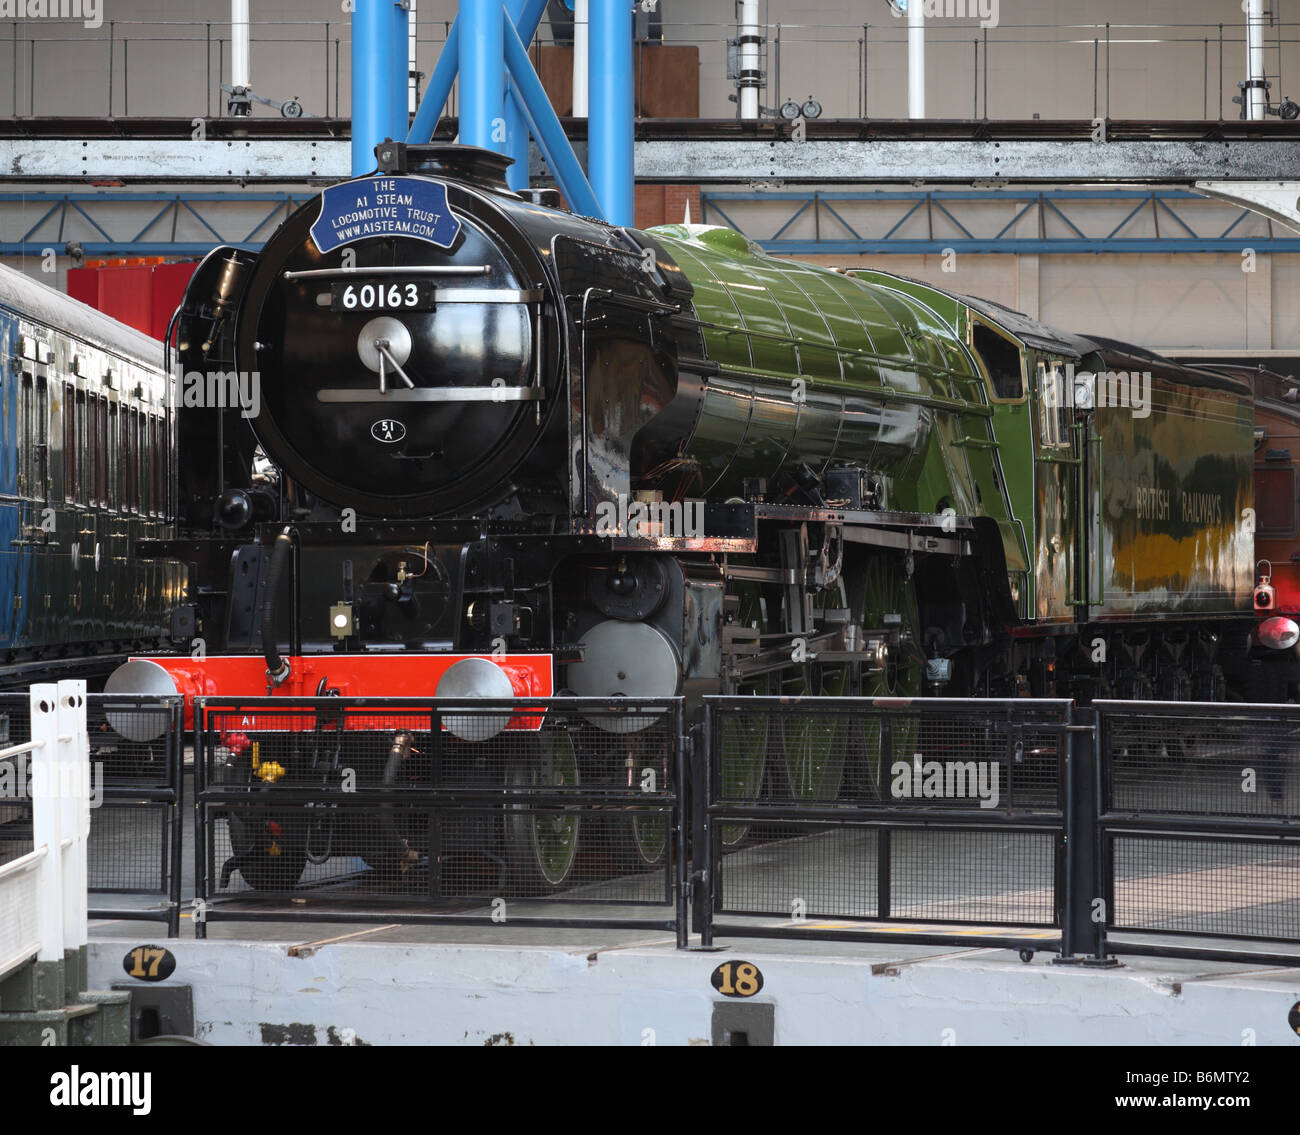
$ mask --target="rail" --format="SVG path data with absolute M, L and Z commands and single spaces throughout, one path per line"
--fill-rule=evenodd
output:
M 1233 100 L 1245 70 L 1245 17 L 1221 23 L 1020 22 L 932 17 L 925 22 L 928 69 L 944 81 L 930 84 L 928 107 L 932 119 L 1105 118 L 1215 120 L 1240 117 Z M 207 119 L 227 116 L 222 83 L 229 80 L 230 21 L 106 20 L 92 28 L 73 20 L 12 19 L 0 24 L 0 58 L 7 57 L 12 81 L 0 85 L 0 115 L 78 117 L 179 115 Z M 906 118 L 906 83 L 899 80 L 898 60 L 907 42 L 906 22 L 884 16 L 887 7 L 879 2 L 882 19 L 851 24 L 763 22 L 765 49 L 761 102 L 772 115 L 788 102 L 798 111 L 811 96 L 828 119 Z M 350 23 L 344 18 L 322 21 L 252 21 L 250 27 L 253 88 L 276 105 L 253 107 L 257 116 L 275 115 L 281 102 L 296 102 L 301 115 L 340 118 L 349 115 Z M 642 92 L 645 58 L 658 44 L 699 47 L 701 63 L 701 118 L 735 118 L 734 82 L 728 78 L 727 41 L 737 35 L 736 23 L 664 19 L 651 38 L 643 34 L 633 55 L 636 91 Z M 1272 113 L 1295 91 L 1285 85 L 1300 52 L 1300 23 L 1271 19 L 1264 36 Z M 417 26 L 415 71 L 421 79 L 429 75 L 450 31 L 450 21 L 422 19 Z M 531 51 L 570 42 L 545 23 Z M 1003 68 L 1024 83 L 989 77 Z M 447 111 L 455 117 L 458 93 L 454 87 Z M 1040 105 L 1026 105 L 1029 90 Z

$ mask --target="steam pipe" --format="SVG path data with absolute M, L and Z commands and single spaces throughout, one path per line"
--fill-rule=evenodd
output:
M 279 686 L 287 680 L 291 672 L 291 664 L 280 655 L 275 628 L 275 599 L 287 562 L 293 553 L 292 529 L 286 526 L 275 541 L 262 607 L 261 632 L 263 651 L 267 666 L 267 679 L 269 688 Z

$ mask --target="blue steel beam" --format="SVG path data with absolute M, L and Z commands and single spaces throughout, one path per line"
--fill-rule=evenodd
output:
M 606 220 L 615 225 L 626 226 L 634 223 L 634 180 L 632 11 L 630 0 L 589 0 L 589 74 L 588 175 L 597 200 L 601 203 Z
M 304 193 L 132 192 L 118 194 L 82 193 L 0 193 L 0 206 L 24 205 L 37 214 L 36 222 L 9 214 L 16 238 L 0 243 L 4 255 L 38 255 L 47 247 L 63 253 L 69 242 L 63 238 L 69 219 L 84 218 L 100 239 L 77 242 L 88 255 L 200 255 L 213 246 L 190 237 L 169 241 L 144 240 L 166 214 L 193 213 L 209 234 L 233 227 L 226 215 L 219 226 L 205 215 L 204 205 L 244 205 L 263 201 L 272 209 L 239 245 L 253 249 L 262 246 L 255 239 L 282 209 L 290 210 L 310 197 Z M 1241 237 L 1232 235 L 1249 213 L 1243 209 L 1217 238 L 1195 236 L 1118 238 L 1123 226 L 1108 220 L 1101 237 L 1084 236 L 1079 225 L 1069 222 L 1077 236 L 1046 238 L 1005 238 L 1012 226 L 1006 224 L 994 238 L 904 239 L 891 235 L 903 226 L 897 222 L 886 236 L 864 239 L 854 231 L 852 240 L 765 239 L 758 242 L 769 251 L 792 255 L 836 254 L 840 255 L 941 253 L 945 248 L 976 253 L 1031 253 L 1240 252 L 1248 247 L 1258 252 L 1300 253 L 1300 237 Z M 942 191 L 817 193 L 818 201 L 834 212 L 828 201 L 909 201 L 911 217 L 928 199 L 1020 202 L 1017 220 L 1037 203 L 1046 209 L 1049 199 L 1063 206 L 1091 200 L 1132 201 L 1139 210 L 1154 199 L 1151 189 L 1087 191 L 1062 189 L 1037 192 Z M 783 200 L 807 207 L 812 193 L 724 192 L 704 195 L 705 217 L 720 215 L 732 228 L 742 228 L 718 203 Z M 568 152 L 572 165 L 551 162 L 574 209 L 585 214 L 598 208 L 572 152 Z M 105 210 L 109 206 L 137 207 L 143 203 L 162 207 L 142 230 L 139 219 L 131 219 L 132 238 L 111 238 L 108 230 L 119 226 Z M 1211 206 L 1204 197 L 1178 190 L 1158 190 L 1155 195 L 1163 210 L 1168 202 L 1196 201 Z M 558 121 L 536 125 L 539 136 L 552 132 L 563 138 Z M 37 237 L 43 228 L 57 229 L 58 237 Z M 240 216 L 238 227 L 247 228 L 254 219 Z M 527 59 L 516 35 L 517 56 Z M 1195 233 L 1180 217 L 1182 232 Z M 540 86 L 530 66 L 532 81 Z
M 504 113 L 506 134 L 505 153 L 512 158 L 512 165 L 506 170 L 506 182 L 512 189 L 519 190 L 529 187 L 529 131 L 517 94 L 507 85 L 504 96 Z M 507 0 L 506 9 L 507 17 L 514 28 L 519 28 L 524 17 L 527 0 Z M 521 38 L 526 48 L 528 43 Z
M 1172 205 L 1191 200 L 1204 205 L 1216 204 L 1199 194 L 1173 189 L 1072 190 L 1063 188 L 1039 191 L 966 191 L 962 190 L 857 192 L 793 191 L 726 191 L 702 195 L 705 219 L 714 212 L 739 231 L 744 231 L 717 203 L 786 201 L 799 206 L 771 237 L 756 239 L 769 252 L 795 256 L 825 254 L 932 254 L 950 249 L 975 253 L 1175 253 L 1244 251 L 1300 253 L 1300 237 L 1227 238 L 1252 213 L 1244 209 L 1218 238 L 1201 237 Z M 780 239 L 814 200 L 830 209 L 830 202 L 911 202 L 911 206 L 883 237 L 836 240 Z M 991 238 L 977 238 L 939 201 L 1006 201 L 1021 205 L 1014 217 Z M 1136 202 L 1117 226 L 1107 221 L 1107 235 L 1091 237 L 1060 208 L 1065 204 L 1093 201 Z M 903 238 L 894 236 L 922 205 L 933 202 L 964 235 L 950 238 Z M 1061 238 L 1009 238 L 1005 235 L 1035 206 L 1055 213 L 1075 235 Z M 1173 217 L 1186 236 L 1172 237 L 1121 238 L 1117 235 L 1148 205 Z
M 351 21 L 352 38 L 352 125 L 351 160 L 353 176 L 361 176 L 375 169 L 374 147 L 386 139 L 400 139 L 406 136 L 407 60 L 408 9 L 390 0 L 355 0 Z
M 429 142 L 450 96 L 452 88 L 459 74 L 460 22 L 458 17 L 453 23 L 410 127 L 406 141 L 411 144 L 425 144 Z M 535 35 L 546 9 L 547 0 L 525 0 L 521 18 L 515 25 L 524 44 L 530 44 Z
M 601 206 L 578 161 L 520 39 L 512 27 L 506 26 L 503 30 L 505 57 L 511 80 L 518 94 L 518 103 L 571 209 L 582 215 L 602 217 Z
M 1300 239 L 1138 238 L 1010 239 L 994 240 L 930 239 L 786 241 L 755 241 L 767 251 L 788 256 L 831 255 L 939 254 L 949 250 L 981 254 L 1067 254 L 1092 253 L 1103 254 L 1240 252 L 1248 248 L 1258 253 L 1300 253 Z
M 504 107 L 505 80 L 503 30 L 504 8 L 502 0 L 461 0 L 458 18 L 461 28 L 459 43 L 460 90 L 459 136 L 462 143 L 502 152 L 505 148 L 505 130 Z

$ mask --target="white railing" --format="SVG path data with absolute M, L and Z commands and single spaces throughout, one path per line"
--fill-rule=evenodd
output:
M 87 841 L 89 833 L 90 775 L 89 741 L 86 729 L 86 689 L 84 680 L 30 687 L 31 741 L 0 750 L 0 762 L 30 755 L 31 778 L 21 775 L 7 778 L 24 794 L 31 794 L 33 850 L 0 867 L 0 979 L 34 957 L 41 961 L 61 961 L 65 951 L 79 948 L 87 942 Z

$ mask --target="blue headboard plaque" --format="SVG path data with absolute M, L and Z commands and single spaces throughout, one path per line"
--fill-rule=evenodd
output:
M 448 202 L 446 187 L 442 183 L 421 178 L 398 176 L 377 176 L 331 186 L 321 193 L 321 213 L 309 230 L 317 248 L 323 253 L 359 240 L 380 237 L 401 237 L 420 240 L 447 249 L 454 245 L 462 224 L 453 214 Z

